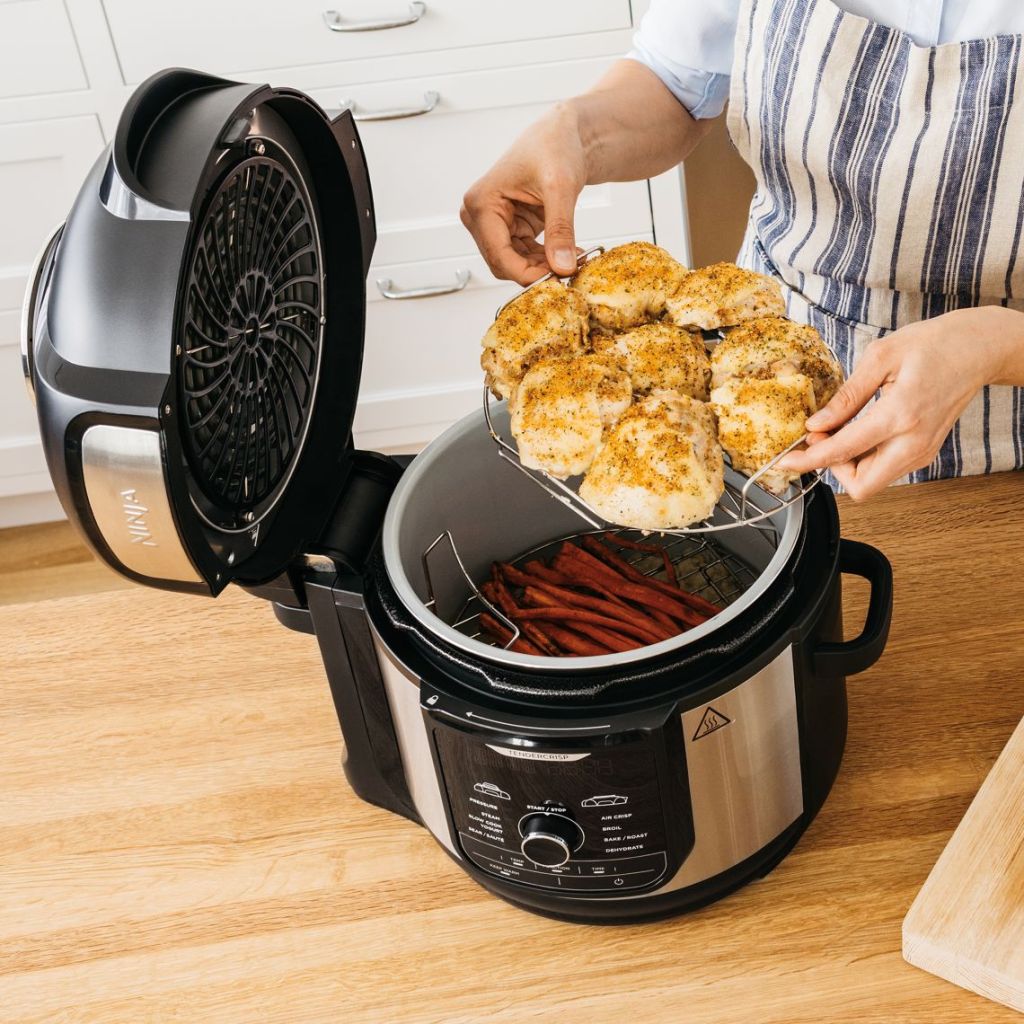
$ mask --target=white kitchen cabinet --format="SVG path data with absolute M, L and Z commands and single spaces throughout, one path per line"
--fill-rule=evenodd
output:
M 220 68 L 235 72 L 429 52 L 534 38 L 546 38 L 627 28 L 631 24 L 630 0 L 501 0 L 425 0 L 421 3 L 404 0 L 291 0 L 287 4 L 264 0 L 102 0 L 126 81 L 136 83 L 157 69 L 183 63 L 202 68 Z M 396 27 L 372 31 L 358 30 L 391 23 Z
M 466 186 L 481 175 L 519 133 L 557 99 L 582 91 L 598 79 L 612 59 L 606 57 L 446 76 L 442 75 L 374 85 L 317 89 L 311 93 L 328 111 L 350 102 L 360 121 L 359 128 L 369 166 L 377 216 L 378 240 L 374 262 L 384 265 L 430 260 L 475 251 L 471 237 L 459 221 L 459 209 Z M 609 238 L 650 230 L 650 200 L 646 181 L 610 184 L 586 189 L 577 212 L 577 230 L 581 237 Z M 425 113 L 400 119 L 369 120 L 396 109 L 431 108 Z
M 424 14 L 409 25 L 376 31 L 332 32 L 322 14 L 333 6 L 344 19 L 380 19 L 410 11 L 408 0 L 173 0 L 0 0 L 0 526 L 52 516 L 55 510 L 33 413 L 21 376 L 17 337 L 21 300 L 29 265 L 49 229 L 64 218 L 87 171 L 112 133 L 122 106 L 137 82 L 165 66 L 187 66 L 244 80 L 304 89 L 329 110 L 353 103 L 371 169 L 379 238 L 369 278 L 364 367 L 355 427 L 357 444 L 398 450 L 420 445 L 481 402 L 479 342 L 498 306 L 518 290 L 491 277 L 457 215 L 464 190 L 549 103 L 588 88 L 611 62 L 628 49 L 632 22 L 641 15 L 647 0 L 425 0 Z M 682 180 L 675 170 L 650 182 L 619 183 L 586 188 L 577 211 L 578 237 L 610 244 L 636 238 L 654 239 L 687 260 Z M 388 280 L 391 293 L 427 288 L 444 292 L 424 299 L 385 298 L 376 282 Z M 393 120 L 371 120 L 383 111 L 431 105 L 429 113 Z
M 88 84 L 73 31 L 63 3 L 59 0 L 0 0 L 0 97 L 5 98 L 86 89 Z

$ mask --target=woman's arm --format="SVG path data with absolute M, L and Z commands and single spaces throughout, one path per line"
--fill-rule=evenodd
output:
M 682 162 L 708 130 L 711 123 L 694 119 L 665 86 L 655 73 L 637 61 L 626 59 L 616 62 L 594 88 L 565 104 L 573 111 L 586 156 L 588 174 L 586 185 L 611 181 L 631 181 L 652 177 Z
M 576 264 L 574 210 L 576 201 L 585 184 L 638 180 L 658 174 L 681 162 L 708 130 L 708 122 L 694 120 L 653 71 L 633 60 L 618 60 L 590 92 L 558 104 L 523 133 L 493 167 L 465 194 L 461 216 L 495 276 L 528 284 L 552 270 L 564 275 L 574 271 Z M 544 246 L 536 240 L 544 232 Z
M 956 310 L 906 327 L 870 343 L 854 372 L 826 407 L 807 420 L 809 448 L 784 457 L 779 467 L 798 472 L 830 468 L 848 493 L 857 500 L 872 496 L 906 473 L 929 465 L 958 417 L 981 387 L 989 384 L 1024 385 L 1024 314 L 1001 306 L 986 306 Z M 880 388 L 881 396 L 860 418 L 855 418 Z

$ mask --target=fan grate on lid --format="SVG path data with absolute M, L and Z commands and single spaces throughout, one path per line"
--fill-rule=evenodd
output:
M 303 443 L 313 404 L 321 352 L 323 297 L 320 240 L 311 202 L 299 178 L 283 163 L 267 154 L 244 159 L 226 176 L 210 200 L 198 225 L 186 282 L 178 359 L 185 450 L 195 481 L 224 517 L 251 523 L 255 510 L 281 492 Z

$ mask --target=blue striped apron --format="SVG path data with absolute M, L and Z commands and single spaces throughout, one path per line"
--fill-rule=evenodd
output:
M 960 307 L 997 303 L 1024 311 L 1024 260 L 1020 254 L 1024 200 L 1024 76 L 1021 67 L 1022 36 L 1005 35 L 921 48 L 906 34 L 841 10 L 831 0 L 741 0 L 728 117 L 733 142 L 754 171 L 757 185 L 740 263 L 781 278 L 791 318 L 814 324 L 849 372 L 871 341 L 904 325 Z M 985 387 L 960 417 L 931 464 L 907 477 L 911 482 L 1024 467 L 1024 409 L 1022 388 Z

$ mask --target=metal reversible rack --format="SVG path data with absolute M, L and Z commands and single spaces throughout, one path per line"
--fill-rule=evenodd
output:
M 805 496 L 822 479 L 819 472 L 807 474 L 796 484 L 792 484 L 780 497 L 760 486 L 758 482 L 775 467 L 784 456 L 806 441 L 803 435 L 738 485 L 727 480 L 714 512 L 703 520 L 682 528 L 658 531 L 665 534 L 680 536 L 715 532 L 764 523 Z M 483 395 L 484 416 L 487 428 L 497 447 L 498 454 L 549 494 L 572 510 L 590 526 L 597 530 L 613 529 L 623 524 L 610 524 L 578 494 L 578 486 L 556 478 L 542 470 L 529 468 L 523 465 L 517 448 L 503 437 L 495 425 L 492 410 L 492 394 L 485 385 Z M 593 257 L 605 251 L 603 246 L 597 246 L 578 255 L 578 265 L 582 266 Z M 549 273 L 519 294 L 557 275 Z M 712 343 L 721 336 L 716 333 L 708 341 Z M 496 312 L 496 318 L 508 304 L 506 303 Z M 726 464 L 732 466 L 726 452 L 724 456 Z

